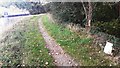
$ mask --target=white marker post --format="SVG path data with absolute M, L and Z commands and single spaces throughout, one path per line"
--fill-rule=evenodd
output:
M 105 49 L 104 47 L 104 52 L 107 54 L 112 55 L 112 48 L 113 44 L 109 42 L 106 42 Z

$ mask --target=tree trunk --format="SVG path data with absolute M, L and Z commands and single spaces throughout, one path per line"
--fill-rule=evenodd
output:
M 83 3 L 83 0 L 81 0 L 82 4 L 85 13 L 85 17 L 86 17 L 86 25 L 85 26 L 87 33 L 89 33 L 90 30 L 91 30 L 91 21 L 92 21 L 92 10 L 94 9 L 92 8 L 92 3 L 91 0 L 88 0 L 88 4 Z M 87 5 L 85 6 L 85 5 Z M 88 6 L 86 7 L 86 6 Z
M 119 18 L 120 16 L 120 2 L 118 3 L 119 5 L 119 9 L 118 7 L 119 11 Z
M 86 9 L 84 2 L 83 4 L 83 0 L 81 0 L 82 4 L 85 14 L 85 18 L 87 19 L 87 15 L 88 15 L 87 11 L 87 7 Z
M 87 33 L 89 33 L 91 29 L 91 25 L 92 17 L 92 12 L 93 8 L 92 7 L 92 2 L 91 4 L 90 0 L 88 0 L 88 12 L 87 17 L 87 21 L 86 25 Z

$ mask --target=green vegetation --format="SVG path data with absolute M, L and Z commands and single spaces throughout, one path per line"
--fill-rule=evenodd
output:
M 38 18 L 40 18 L 36 16 L 18 23 L 12 30 L 6 33 L 7 36 L 4 38 L 2 43 L 4 43 L 4 47 L 0 51 L 1 55 L 0 56 L 0 61 L 4 62 L 3 63 L 3 66 L 14 66 L 21 65 L 36 66 L 51 66 L 55 64 L 53 64 L 53 60 L 52 58 L 49 54 L 47 49 L 45 47 L 45 43 L 44 39 L 43 39 L 41 34 L 39 33 L 38 22 Z
M 26 26 L 30 26 L 25 29 L 28 31 L 25 31 L 24 36 L 25 42 L 24 40 L 25 45 L 24 43 L 24 48 L 23 52 L 26 54 L 22 56 L 25 58 L 23 58 L 26 66 L 26 63 L 28 65 L 43 66 L 49 66 L 54 65 L 53 62 L 53 61 L 52 57 L 48 54 L 48 50 L 45 48 L 45 44 L 44 40 L 40 34 L 38 27 L 38 18 L 40 17 L 33 17 L 35 18 L 31 19 L 32 20 L 27 22 L 30 23 Z
M 111 36 L 112 35 L 116 37 L 115 42 L 113 38 L 112 41 L 108 41 L 112 39 L 108 37 L 107 38 L 100 36 L 101 37 L 103 38 L 101 39 L 108 39 L 102 42 L 103 44 L 105 41 L 114 42 L 115 44 L 116 45 L 120 45 L 119 39 L 117 42 L 116 39 L 117 40 L 116 38 L 120 38 L 120 11 L 119 12 L 120 6 L 120 2 L 115 2 L 117 3 L 111 2 L 91 2 L 91 6 L 89 2 L 84 3 L 78 2 L 70 2 L 72 3 L 67 2 L 63 3 L 65 2 L 51 2 L 46 5 L 47 7 L 45 8 L 49 8 L 49 12 L 58 24 L 59 23 L 63 23 L 65 24 L 72 23 L 76 25 L 79 25 L 79 29 L 80 31 L 81 27 L 84 27 L 84 29 L 87 24 L 88 24 L 88 19 L 89 18 L 91 19 L 91 23 L 89 23 L 90 24 L 92 25 L 90 26 L 95 28 L 92 28 L 93 31 L 92 30 L 92 34 L 96 35 L 97 34 L 93 32 L 101 32 L 102 32 L 107 35 Z M 91 28 L 87 29 L 87 26 L 86 29 L 87 31 L 84 31 L 86 32 L 88 31 L 92 29 L 89 29 Z M 89 9 L 87 8 L 92 7 Z M 74 26 L 73 24 L 72 26 Z
M 119 36 L 120 32 L 119 33 L 120 28 L 120 26 L 119 22 L 120 24 L 120 19 L 116 19 L 118 20 L 114 20 L 110 22 L 97 22 L 93 24 L 96 28 L 99 28 L 98 31 L 110 34 L 111 35 L 113 35 L 117 37 L 118 38 L 120 38 L 120 34 Z
M 73 57 L 74 57 L 74 59 L 82 65 L 90 66 L 93 65 L 91 66 L 98 65 L 102 66 L 105 65 L 109 65 L 113 63 L 109 60 L 104 58 L 105 56 L 101 51 L 100 47 L 96 46 L 93 46 L 92 41 L 92 39 L 84 35 L 82 35 L 80 36 L 70 31 L 69 29 L 65 28 L 59 24 L 51 22 L 45 14 L 42 18 L 42 20 L 45 26 L 48 31 L 48 32 L 56 41 L 57 42 L 60 44 L 65 51 Z
M 52 2 L 50 3 L 49 3 L 45 6 L 48 6 L 45 8 L 49 9 L 49 12 L 53 15 L 53 19 L 54 18 L 61 23 L 61 22 L 64 23 L 66 22 L 71 23 L 71 22 L 73 23 L 77 23 L 81 25 L 82 27 L 84 24 L 84 27 L 87 22 L 86 18 L 86 14 L 85 7 L 86 9 L 88 11 L 89 11 L 88 7 L 89 8 L 88 4 L 90 3 L 85 2 L 87 3 L 75 2 L 64 2 L 66 3 L 62 2 Z M 91 9 L 92 7 L 91 11 L 92 9 L 91 15 L 92 13 L 92 22 L 97 21 L 98 23 L 98 21 L 102 22 L 101 21 L 104 23 L 105 22 L 109 22 L 115 19 L 115 20 L 119 18 L 120 17 L 119 12 L 120 14 L 119 7 L 120 2 L 115 2 L 117 3 L 112 2 L 108 3 L 109 2 L 92 2 L 91 5 L 92 3 Z M 83 5 L 85 6 L 84 8 Z M 88 16 L 90 16 L 89 14 Z

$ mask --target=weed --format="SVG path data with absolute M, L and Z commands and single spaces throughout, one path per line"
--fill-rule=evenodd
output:
M 93 46 L 92 43 L 92 39 L 90 38 L 85 37 L 87 36 L 82 35 L 80 36 L 75 33 L 70 31 L 69 29 L 65 28 L 64 28 L 60 25 L 56 23 L 51 22 L 45 14 L 43 17 L 42 15 L 42 21 L 46 28 L 48 32 L 56 41 L 57 42 L 59 43 L 61 47 L 77 61 L 81 64 L 83 65 L 90 66 L 98 65 L 102 66 L 103 65 L 108 65 L 113 63 L 109 60 L 104 58 L 104 54 L 101 52 L 99 55 L 98 52 L 101 51 L 97 46 Z M 104 62 L 101 62 L 101 60 L 104 60 Z

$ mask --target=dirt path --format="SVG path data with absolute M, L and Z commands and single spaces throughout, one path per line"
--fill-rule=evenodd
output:
M 50 53 L 55 60 L 54 61 L 55 65 L 60 66 L 77 66 L 78 64 L 73 60 L 75 59 L 73 59 L 67 54 L 63 51 L 63 50 L 55 41 L 47 32 L 42 22 L 41 23 L 41 19 L 39 19 L 39 28 L 42 35 L 46 43 L 46 47 L 49 49 Z

